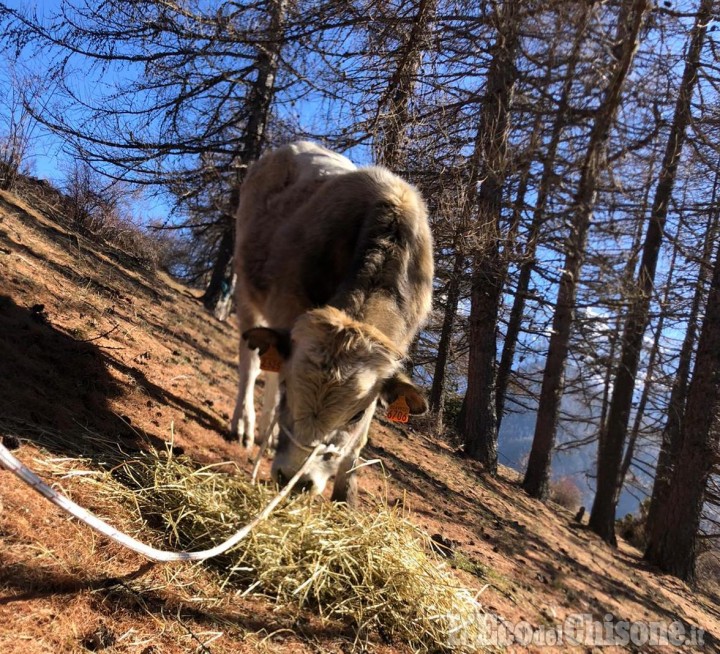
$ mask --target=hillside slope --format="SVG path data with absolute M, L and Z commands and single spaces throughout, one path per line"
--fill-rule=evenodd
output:
M 195 293 L 161 274 L 150 272 L 110 245 L 93 243 L 14 195 L 0 192 L 0 435 L 20 437 L 19 457 L 87 507 L 115 520 L 126 510 L 93 496 L 75 477 L 59 478 L 46 472 L 49 465 L 67 457 L 83 457 L 100 468 L 107 443 L 116 443 L 126 452 L 171 443 L 200 462 L 234 461 L 249 471 L 248 454 L 238 445 L 223 441 L 234 399 L 237 334 L 234 324 L 220 324 L 203 311 Z M 412 428 L 396 430 L 379 418 L 371 432 L 370 456 L 383 462 L 361 472 L 361 490 L 366 506 L 370 496 L 385 496 L 389 503 L 402 504 L 419 526 L 450 544 L 461 583 L 477 588 L 484 606 L 511 625 L 523 621 L 534 627 L 561 626 L 570 615 L 587 614 L 602 622 L 611 613 L 616 620 L 683 623 L 685 629 L 705 629 L 704 643 L 684 650 L 717 651 L 720 634 L 718 598 L 693 592 L 680 582 L 647 569 L 636 550 L 623 543 L 613 552 L 562 509 L 532 501 L 519 490 L 515 474 L 505 468 L 497 479 L 485 478 L 477 466 L 457 456 L 449 446 Z M 97 651 L 160 654 L 179 652 L 350 652 L 354 635 L 305 613 L 299 618 L 260 597 L 241 598 L 219 588 L 215 575 L 201 567 L 149 565 L 68 518 L 5 471 L 0 471 L 0 651 L 10 653 Z M 381 637 L 369 647 L 376 652 L 406 652 L 402 643 L 385 643 Z M 637 645 L 607 647 L 604 651 L 638 651 Z M 516 651 L 537 651 L 537 645 L 527 644 Z M 642 651 L 667 651 L 647 645 Z

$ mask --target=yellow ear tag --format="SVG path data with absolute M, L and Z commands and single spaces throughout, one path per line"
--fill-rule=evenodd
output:
M 282 369 L 283 359 L 275 346 L 271 345 L 260 357 L 260 364 L 261 370 L 271 372 L 278 372 Z
M 400 395 L 393 403 L 388 406 L 386 414 L 388 420 L 400 423 L 408 423 L 410 410 L 404 395 Z

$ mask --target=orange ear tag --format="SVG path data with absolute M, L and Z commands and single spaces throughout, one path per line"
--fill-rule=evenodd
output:
M 409 407 L 404 396 L 400 395 L 393 403 L 388 406 L 386 414 L 388 420 L 400 423 L 407 423 L 409 419 Z
M 271 372 L 280 372 L 283 363 L 283 359 L 275 346 L 271 345 L 260 357 L 260 364 L 261 370 Z

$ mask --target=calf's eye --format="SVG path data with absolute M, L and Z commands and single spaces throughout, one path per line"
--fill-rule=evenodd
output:
M 357 413 L 350 419 L 349 424 L 354 424 L 360 421 L 366 412 L 364 410 Z

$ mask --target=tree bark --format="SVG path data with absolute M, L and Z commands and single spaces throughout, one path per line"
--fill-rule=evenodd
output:
M 631 465 L 639 436 L 647 404 L 654 381 L 655 369 L 660 351 L 660 340 L 663 333 L 666 315 L 666 311 L 662 310 L 657 322 L 654 337 L 647 364 L 643 389 L 635 414 L 633 424 L 623 458 L 618 481 L 618 493 L 620 493 Z M 664 296 L 661 305 L 661 309 L 667 307 L 669 299 L 678 251 L 676 246 L 672 254 Z M 676 241 L 679 230 L 679 226 L 675 233 Z
M 497 428 L 495 398 L 496 338 L 498 315 L 503 279 L 500 249 L 500 223 L 501 201 L 507 165 L 507 141 L 510 122 L 510 110 L 517 73 L 514 60 L 519 42 L 519 13 L 523 3 L 518 0 L 510 0 L 502 4 L 493 56 L 488 73 L 484 100 L 474 149 L 475 173 L 471 183 L 471 189 L 481 182 L 476 204 L 479 242 L 472 262 L 468 376 L 464 410 L 461 426 L 466 453 L 481 462 L 492 475 L 497 472 Z
M 567 127 L 567 120 L 570 96 L 580 52 L 592 5 L 583 3 L 579 27 L 568 62 L 568 66 L 557 108 L 549 142 L 544 159 L 540 181 L 538 187 L 536 203 L 528 233 L 523 262 L 519 269 L 517 285 L 509 318 L 497 373 L 496 390 L 496 402 L 497 428 L 499 432 L 504 410 L 508 385 L 513 365 L 517 343 L 521 328 L 525 305 L 533 270 L 536 263 L 536 254 L 540 232 L 545 220 L 545 209 L 553 184 L 555 161 L 563 128 Z
M 607 139 L 620 103 L 621 93 L 638 44 L 640 30 L 649 4 L 648 0 L 635 0 L 623 4 L 618 29 L 618 60 L 600 106 L 597 111 L 572 208 L 574 223 L 565 246 L 565 263 L 561 278 L 541 390 L 535 433 L 527 470 L 522 486 L 532 497 L 545 498 L 547 494 L 552 450 L 554 446 L 561 396 L 564 388 L 564 375 L 571 330 L 575 317 L 575 301 L 580 273 L 585 254 L 587 235 L 595 202 L 598 180 Z
M 703 253 L 688 320 L 688 324 L 678 358 L 678 364 L 668 403 L 666 424 L 663 431 L 661 447 L 658 459 L 647 521 L 647 529 L 648 533 L 657 528 L 664 521 L 667 510 L 666 504 L 674 463 L 682 447 L 682 436 L 681 425 L 685 412 L 691 364 L 699 323 L 698 317 L 705 293 L 705 286 L 710 266 L 709 262 L 717 234 L 720 213 L 716 209 L 710 217 L 703 245 Z M 711 205 L 715 207 L 720 187 L 720 170 L 715 175 Z
M 410 102 L 415 84 L 415 78 L 421 65 L 423 53 L 431 34 L 431 27 L 436 8 L 437 0 L 419 0 L 417 11 L 398 60 L 398 65 L 388 86 L 387 100 L 380 105 L 386 105 L 386 115 L 383 121 L 382 137 L 379 150 L 379 162 L 394 171 L 402 164 L 407 127 L 410 121 Z
M 378 162 L 391 170 L 398 170 L 403 164 L 405 157 L 405 146 L 406 134 L 410 119 L 410 103 L 415 85 L 415 80 L 422 61 L 422 56 L 431 32 L 431 23 L 435 12 L 436 0 L 419 0 L 417 11 L 398 58 L 396 68 L 389 82 L 385 100 L 379 101 L 378 112 L 386 106 L 386 114 L 383 119 L 381 133 Z M 405 363 L 405 373 L 412 378 L 414 370 L 414 361 L 421 335 L 417 334 L 411 345 Z
M 690 582 L 694 581 L 699 528 L 707 482 L 718 455 L 717 449 L 720 444 L 720 427 L 718 420 L 720 405 L 720 248 L 716 256 L 711 286 L 699 341 L 693 376 L 688 393 L 687 406 L 682 422 L 682 444 L 677 458 L 664 505 L 665 512 L 662 520 L 655 520 L 650 531 L 645 558 L 662 570 Z
M 225 282 L 229 275 L 234 249 L 235 234 L 234 225 L 231 220 L 224 219 L 224 228 L 217 249 L 209 283 L 201 299 L 205 308 L 209 311 L 214 312 L 222 296 L 223 283 Z
M 259 47 L 256 63 L 257 78 L 250 88 L 247 102 L 248 114 L 237 159 L 240 165 L 235 187 L 239 189 L 248 165 L 259 158 L 263 147 L 275 89 L 275 81 L 279 65 L 280 53 L 283 45 L 287 0 L 276 0 L 270 3 L 270 13 L 266 42 Z M 221 297 L 223 281 L 231 276 L 230 266 L 234 250 L 235 232 L 235 216 L 240 193 L 235 193 L 236 201 L 231 201 L 229 211 L 224 217 L 223 227 L 211 276 L 202 300 L 206 309 L 213 312 Z
M 598 456 L 597 489 L 589 522 L 590 528 L 608 542 L 615 545 L 615 514 L 620 492 L 618 488 L 621 462 L 644 334 L 647 325 L 657 263 L 670 200 L 675 181 L 677 168 L 691 117 L 691 101 L 697 80 L 697 72 L 700 66 L 700 56 L 705 37 L 707 23 L 712 11 L 713 0 L 702 0 L 693 30 L 668 141 L 659 176 L 643 250 L 635 295 L 631 301 L 623 335 L 620 362 L 614 385 L 608 417 L 608 425 Z
M 607 360 L 607 365 L 604 377 L 601 404 L 601 412 L 599 420 L 598 441 L 602 441 L 603 436 L 607 428 L 607 418 L 610 402 L 610 396 L 615 369 L 617 348 L 619 344 L 623 321 L 622 313 L 618 312 L 609 339 L 609 350 Z M 623 280 L 628 281 L 632 280 L 639 256 L 639 252 L 643 233 L 643 224 L 638 220 L 630 253 L 623 271 Z M 651 161 L 648 169 L 646 186 L 640 215 L 644 215 L 648 209 L 650 193 L 650 187 L 653 176 L 653 162 Z
M 432 385 L 429 396 L 429 406 L 435 417 L 435 429 L 442 432 L 445 391 L 445 380 L 447 363 L 450 355 L 452 337 L 460 294 L 460 279 L 466 264 L 466 258 L 460 245 L 456 245 L 456 253 L 452 271 L 448 286 L 444 315 L 439 338 Z

